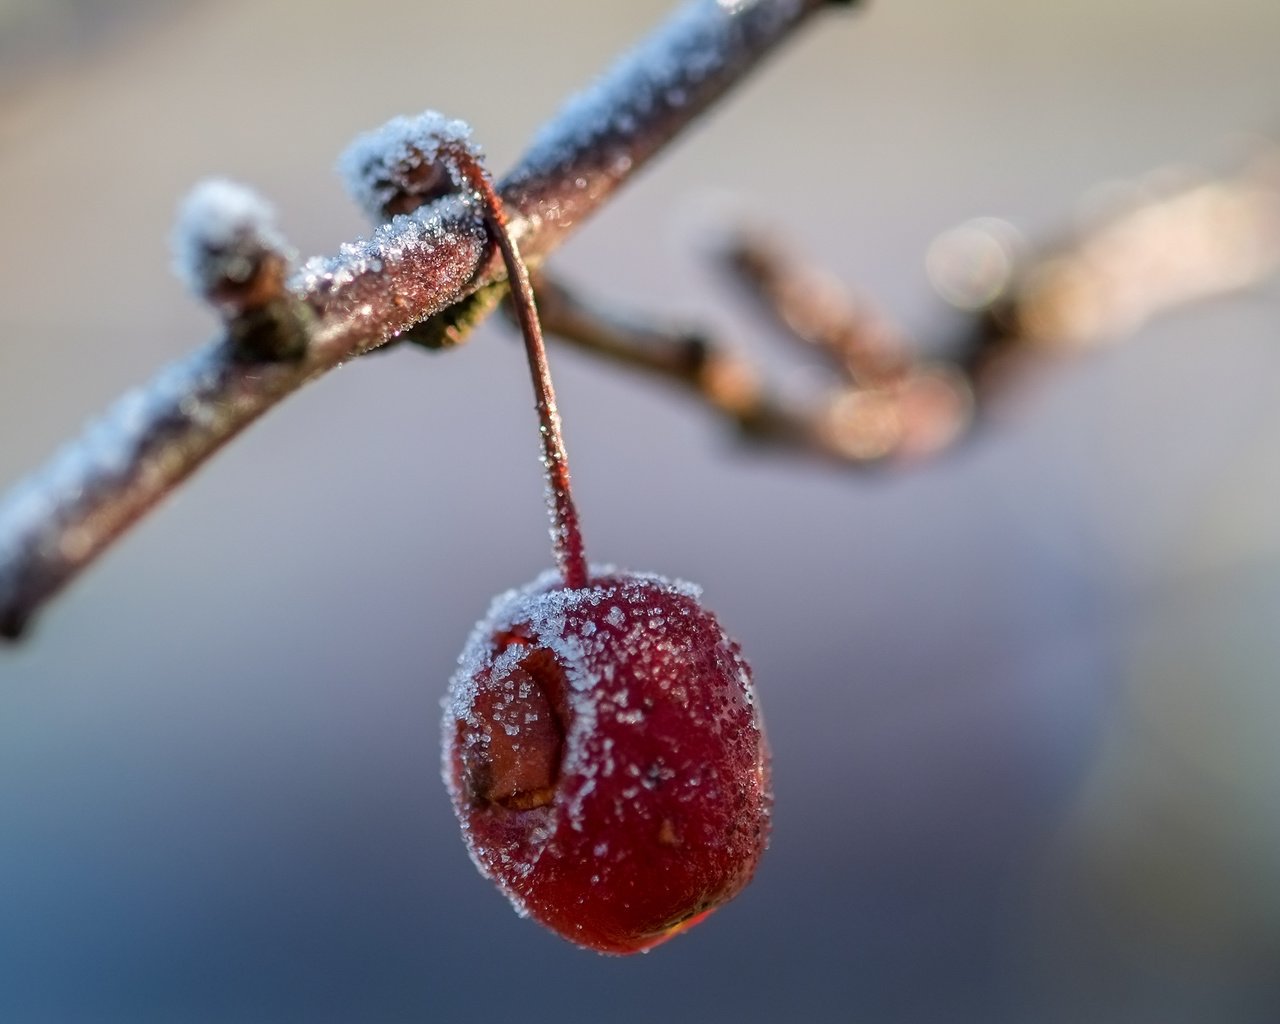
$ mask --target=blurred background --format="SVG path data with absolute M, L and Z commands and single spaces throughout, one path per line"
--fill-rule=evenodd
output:
M 777 800 L 773 844 L 752 887 L 698 930 L 642 958 L 611 960 L 577 950 L 517 917 L 468 862 L 438 777 L 438 702 L 468 630 L 492 596 L 549 564 L 529 385 L 514 337 L 497 321 L 443 357 L 405 350 L 360 361 L 301 393 L 235 443 L 58 602 L 22 648 L 0 651 L 0 1014 L 4 1022 L 500 1021 L 1275 1022 L 1280 1012 L 1280 286 L 1166 316 L 1122 345 L 1031 378 L 974 444 L 927 468 L 870 476 L 743 451 L 682 395 L 564 350 L 552 352 L 592 556 L 695 580 L 754 663 L 774 745 Z M 432 107 L 469 119 L 501 171 L 560 102 L 665 14 L 660 0 L 315 5 L 288 0 L 93 3 L 0 1 L 0 481 L 28 472 L 114 398 L 216 331 L 169 274 L 167 236 L 176 201 L 202 175 L 247 180 L 277 202 L 285 231 L 304 253 L 327 252 L 366 229 L 330 168 L 348 139 L 394 114 Z M 1056 235 L 1091 188 L 1174 162 L 1228 168 L 1278 122 L 1275 0 L 1045 4 L 901 0 L 819 20 L 569 242 L 552 265 L 602 298 L 707 324 L 794 383 L 813 377 L 706 260 L 708 229 L 737 210 L 776 218 L 786 234 L 929 340 L 954 338 L 960 322 L 930 290 L 923 256 L 936 234 L 976 214 L 1006 217 L 1036 239 Z

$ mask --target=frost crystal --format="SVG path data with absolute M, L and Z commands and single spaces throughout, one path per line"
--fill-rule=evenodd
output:
M 405 194 L 421 196 L 424 201 L 450 191 L 455 174 L 449 158 L 450 150 L 464 149 L 479 160 L 482 151 L 471 141 L 471 128 L 465 121 L 447 118 L 435 111 L 427 111 L 413 117 L 397 116 L 373 131 L 358 136 L 339 157 L 338 169 L 349 195 L 357 202 L 372 221 L 380 223 L 388 218 L 388 208 L 398 196 Z M 439 170 L 447 175 L 447 181 L 440 180 Z
M 289 248 L 275 226 L 275 212 L 271 205 L 248 187 L 223 179 L 208 179 L 196 185 L 181 203 L 172 236 L 175 272 L 192 291 L 202 297 L 223 283 L 244 283 L 255 273 L 263 256 L 272 253 L 284 256 Z
M 676 12 L 668 22 L 583 91 L 572 96 L 549 124 L 536 135 L 522 167 L 544 169 L 568 164 L 574 156 L 604 142 L 615 143 L 630 138 L 662 108 L 680 108 L 692 101 L 700 101 L 707 82 L 748 39 L 749 28 L 742 24 L 746 16 L 760 17 L 777 8 L 781 17 L 794 17 L 796 0 L 785 0 L 766 5 L 756 4 L 757 12 L 744 0 L 699 0 Z M 621 159 L 614 172 L 621 175 L 630 169 L 630 162 L 620 150 Z

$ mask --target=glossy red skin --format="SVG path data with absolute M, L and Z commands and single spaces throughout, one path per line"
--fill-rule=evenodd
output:
M 771 800 L 767 748 L 746 662 L 712 615 L 678 587 L 653 577 L 597 576 L 585 591 L 558 592 L 572 607 L 528 615 L 532 594 L 558 595 L 552 580 L 501 600 L 475 632 L 452 684 L 444 722 L 446 780 L 473 860 L 526 913 L 576 944 L 614 955 L 643 951 L 692 925 L 738 893 L 749 882 L 767 841 Z M 530 779 L 553 784 L 529 798 L 544 805 L 521 810 L 486 797 L 513 788 L 493 781 L 513 774 L 492 767 L 544 758 L 549 750 L 559 754 L 554 781 L 532 769 Z M 545 709 L 553 704 L 564 745 L 547 730 Z M 509 735 L 507 725 L 531 717 L 528 734 Z M 510 669 L 514 658 L 531 671 Z

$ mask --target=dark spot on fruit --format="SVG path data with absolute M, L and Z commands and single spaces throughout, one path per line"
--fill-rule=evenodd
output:
M 677 846 L 681 845 L 681 841 L 677 833 L 673 822 L 669 819 L 664 819 L 660 826 L 657 839 L 659 843 L 665 846 Z
M 510 810 L 527 810 L 545 806 L 552 801 L 560 772 L 565 731 L 565 683 L 563 670 L 549 650 L 534 649 L 495 685 L 487 688 L 477 697 L 473 711 L 479 727 L 478 731 L 459 721 L 458 740 L 461 753 L 465 797 L 473 807 L 495 804 Z

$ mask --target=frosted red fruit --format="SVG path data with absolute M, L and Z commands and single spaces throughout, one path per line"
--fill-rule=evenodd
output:
M 749 881 L 766 844 L 770 809 L 768 754 L 749 670 L 736 645 L 698 601 L 697 588 L 646 575 L 594 574 L 587 588 L 565 589 L 556 573 L 547 573 L 527 588 L 500 596 L 472 635 L 452 681 L 444 718 L 444 774 L 472 859 L 517 908 L 576 944 L 622 955 L 647 949 L 694 924 L 740 891 Z

